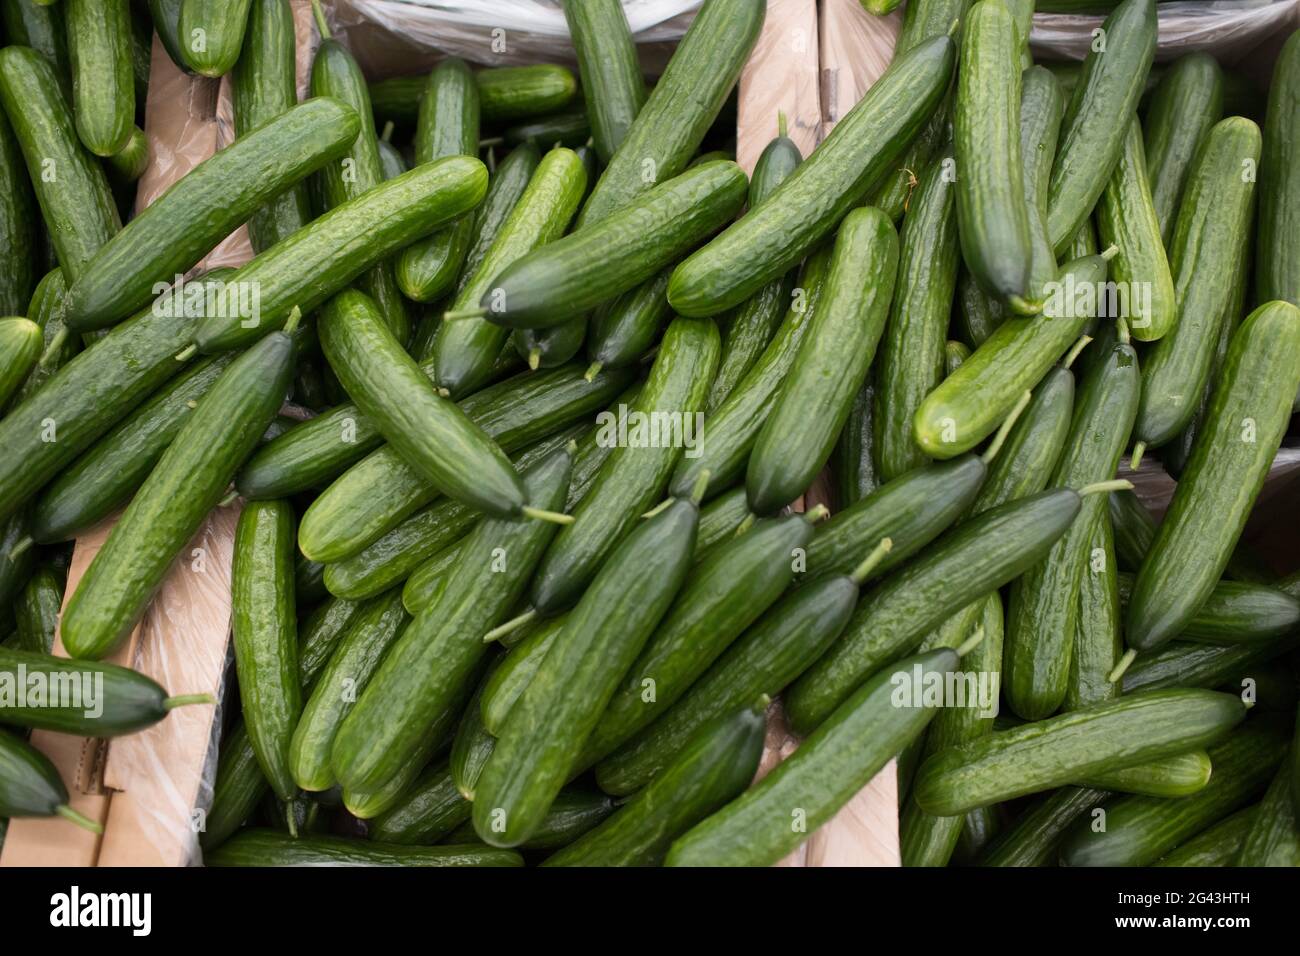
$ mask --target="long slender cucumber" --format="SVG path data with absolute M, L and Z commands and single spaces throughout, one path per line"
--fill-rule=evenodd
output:
M 45 755 L 25 741 L 0 729 L 0 815 L 6 818 L 61 816 L 75 824 L 94 833 L 102 833 L 102 826 L 69 807 L 69 794 L 55 766 Z
M 473 845 L 409 846 L 317 835 L 294 838 L 274 830 L 248 829 L 223 844 L 207 856 L 206 864 L 215 867 L 292 867 L 296 866 L 403 867 L 522 867 L 524 862 L 517 852 Z
M 627 134 L 646 99 L 646 86 L 642 77 L 635 46 L 622 5 L 618 0 L 581 0 L 562 4 L 579 67 L 587 113 L 590 120 L 595 149 L 603 163 L 608 164 Z
M 1297 104 L 1300 100 L 1300 41 L 1293 32 L 1279 55 L 1274 68 L 1264 132 L 1264 152 L 1261 158 L 1259 220 L 1257 230 L 1255 289 L 1258 302 L 1282 299 L 1300 306 L 1300 249 L 1297 245 L 1297 235 L 1300 231 L 1300 180 L 1296 171 L 1300 163 L 1300 124 L 1296 118 Z

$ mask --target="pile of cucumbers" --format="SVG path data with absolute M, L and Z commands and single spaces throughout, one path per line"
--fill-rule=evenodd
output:
M 211 807 L 196 808 L 208 865 L 589 866 L 769 866 L 794 851 L 896 757 L 903 865 L 1300 865 L 1300 752 L 1296 744 L 1300 576 L 1269 564 L 1240 541 L 1300 395 L 1300 32 L 1282 47 L 1266 99 L 1200 52 L 1155 69 L 1156 0 L 1115 3 L 1081 66 L 1033 64 L 1027 0 L 908 0 L 893 63 L 807 158 L 773 116 L 773 137 L 749 176 L 734 162 L 734 87 L 764 23 L 764 0 L 705 0 L 661 76 L 647 83 L 619 0 L 563 2 L 579 66 L 474 67 L 449 57 L 417 77 L 369 79 L 313 3 L 318 34 L 307 100 L 296 98 L 295 27 L 289 0 L 0 0 L 0 315 L 0 415 L 0 818 L 59 814 L 92 829 L 28 730 L 110 738 L 152 725 L 180 705 L 211 706 L 214 688 L 171 689 L 113 662 L 168 574 L 211 573 L 190 543 L 214 507 L 240 506 L 231 576 L 234 661 Z M 134 183 L 149 161 L 142 112 L 152 33 L 181 70 L 230 80 L 236 138 L 134 216 Z M 1163 520 L 1148 510 L 1124 475 L 1147 458 L 1178 482 Z M 196 272 L 203 256 L 244 223 L 256 255 L 241 268 Z M 769 722 L 777 713 L 801 745 L 755 783 Z M 115 515 L 103 545 L 65 595 L 73 539 Z M 93 679 L 105 687 L 102 712 L 29 691 Z

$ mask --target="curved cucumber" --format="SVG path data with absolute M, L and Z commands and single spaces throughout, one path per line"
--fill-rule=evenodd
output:
M 481 697 L 485 684 L 500 663 L 502 657 L 498 654 L 488 666 L 483 679 L 478 682 L 462 714 L 453 740 L 449 759 L 452 778 L 457 789 L 466 800 L 473 800 L 477 780 L 495 747 L 495 737 L 486 730 L 482 718 Z
M 1122 793 L 1132 793 L 1161 797 L 1182 797 L 1198 792 L 1206 786 L 1212 775 L 1212 762 L 1205 750 L 1194 750 L 1185 753 L 1115 770 L 1095 771 L 1089 774 L 1086 781 L 1086 786 Z
M 66 0 L 63 6 L 67 30 L 68 49 L 73 87 L 73 113 L 80 139 L 88 150 L 100 157 L 111 157 L 125 147 L 134 127 L 135 103 L 130 0 Z
M 588 0 L 584 2 L 563 4 L 563 9 L 580 72 L 587 113 L 590 119 L 595 148 L 602 162 L 608 164 L 627 134 L 646 99 L 646 89 L 626 16 L 619 0 Z
M 457 286 L 458 293 L 478 271 L 485 255 L 495 242 L 500 231 L 512 212 L 536 171 L 542 157 L 533 144 L 523 144 L 513 149 L 491 169 L 488 192 L 483 202 L 475 212 L 474 233 Z
M 979 865 L 993 867 L 1031 867 L 1051 865 L 1055 858 L 1055 851 L 1061 837 L 1075 821 L 1101 804 L 1109 795 L 1106 791 L 1073 787 L 1065 787 L 1041 798 L 1021 813 L 1012 826 L 1005 830 L 978 860 Z
M 182 0 L 179 16 L 178 31 L 182 46 L 180 52 L 189 67 L 203 76 L 219 77 L 229 72 L 234 66 L 240 55 L 252 0 Z

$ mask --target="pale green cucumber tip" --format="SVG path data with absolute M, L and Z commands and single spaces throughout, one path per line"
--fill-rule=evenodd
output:
M 59 804 L 55 810 L 56 814 L 61 816 L 80 827 L 92 833 L 99 835 L 103 833 L 103 825 L 85 816 L 66 804 Z

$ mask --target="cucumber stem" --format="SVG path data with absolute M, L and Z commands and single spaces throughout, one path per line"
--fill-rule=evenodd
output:
M 34 545 L 34 539 L 30 536 L 25 536 L 15 543 L 8 553 L 8 560 L 13 561 Z
M 1134 489 L 1133 482 L 1123 479 L 1114 479 L 1086 485 L 1078 489 L 1077 493 L 1082 497 L 1090 494 Z
M 778 112 L 778 137 L 787 137 L 788 133 L 787 117 L 784 111 L 780 110 Z
M 575 520 L 574 516 L 544 509 L 535 508 L 531 506 L 525 506 L 520 510 L 525 517 L 561 525 L 571 525 Z
M 752 709 L 757 713 L 765 713 L 771 703 L 771 697 L 767 694 L 763 692 L 754 703 Z
M 484 138 L 479 140 L 479 148 L 486 148 L 504 144 L 505 140 L 502 136 Z
M 642 514 L 642 519 L 647 519 L 652 518 L 668 508 L 673 503 L 674 499 L 670 496 L 662 501 L 646 512 Z
M 188 346 L 175 356 L 175 360 L 179 362 L 184 362 L 189 360 L 198 350 L 198 346 L 195 344 L 191 344 Z
M 492 629 L 483 637 L 483 643 L 492 643 L 507 635 L 535 619 L 537 615 L 536 609 L 530 609 Z
M 294 801 L 291 799 L 285 802 L 286 820 L 288 830 L 291 837 L 297 840 L 298 834 L 296 816 L 294 810 Z
M 1101 257 L 1108 262 L 1117 254 L 1119 250 L 1117 245 L 1113 244 L 1099 254 Z
M 824 505 L 820 504 L 815 506 L 804 514 L 804 519 L 811 524 L 817 524 L 829 515 L 829 509 Z
M 327 23 L 319 0 L 312 0 L 311 4 L 313 15 L 318 29 L 323 39 L 331 39 L 331 34 Z
M 1029 390 L 1025 390 L 1002 423 L 989 446 L 980 458 L 986 465 L 992 462 L 1000 450 L 1014 425 L 1031 399 L 1032 394 Z
M 1121 316 L 1116 319 L 1117 337 L 1121 343 L 1126 345 L 1131 343 L 1131 337 L 1127 321 Z
M 219 507 L 229 507 L 239 496 L 239 492 L 236 490 L 231 490 L 218 504 Z
M 1143 458 L 1147 445 L 1145 441 L 1139 441 L 1135 443 L 1130 461 L 1130 471 L 1137 471 Z
M 536 348 L 531 349 L 528 356 L 528 365 L 531 371 L 535 371 L 540 367 L 541 353 L 540 349 L 535 347 Z
M 455 321 L 474 318 L 483 318 L 487 313 L 487 309 L 479 307 L 456 310 L 448 310 L 443 313 L 443 321 Z
M 282 331 L 286 334 L 291 334 L 298 326 L 302 317 L 302 312 L 296 304 L 292 309 L 286 321 Z
M 1077 342 L 1073 345 L 1063 360 L 1062 367 L 1068 370 L 1081 352 L 1093 339 L 1086 334 L 1081 336 Z
M 960 18 L 954 18 L 946 35 L 950 38 L 955 37 L 960 24 Z
M 186 402 L 186 407 L 192 410 L 198 407 L 198 402 L 191 399 Z
M 178 707 L 202 704 L 215 705 L 217 701 L 214 695 L 209 693 L 198 693 L 200 694 L 180 695 L 165 698 L 163 702 L 163 708 L 169 711 Z
M 65 325 L 56 331 L 50 342 L 39 358 L 37 363 L 38 367 L 44 367 L 50 364 L 56 355 L 63 349 L 69 335 L 69 328 Z
M 691 490 L 690 499 L 691 503 L 698 507 L 702 501 L 711 477 L 711 470 L 705 469 L 700 472 Z
M 860 587 L 876 567 L 892 549 L 892 541 L 889 537 L 885 537 L 859 566 L 850 574 L 850 578 L 853 583 Z
M 742 521 L 734 533 L 734 537 L 739 537 L 748 532 L 756 521 L 756 515 L 749 513 Z
M 381 134 L 380 139 L 385 142 L 391 142 L 392 135 L 395 129 L 395 123 L 391 120 L 386 121 Z
M 972 650 L 980 644 L 985 638 L 984 626 L 980 625 L 975 628 L 970 637 L 956 648 L 955 650 L 960 659 L 965 656 Z
M 55 813 L 82 828 L 96 834 L 103 834 L 103 828 L 98 822 L 94 821 L 65 804 L 60 804 L 55 809 Z
M 599 373 L 602 368 L 602 363 L 597 361 L 598 362 L 592 362 L 584 373 L 584 379 L 588 382 L 592 382 Z
M 1118 683 L 1129 668 L 1136 657 L 1137 653 L 1135 649 L 1130 648 L 1125 652 L 1112 670 L 1107 676 L 1107 680 L 1111 683 Z
M 1043 309 L 1044 303 L 1036 301 L 1028 300 L 1021 296 L 1017 295 L 1012 295 L 1007 298 L 1008 303 L 1017 314 L 1025 316 L 1032 316 L 1041 313 Z

